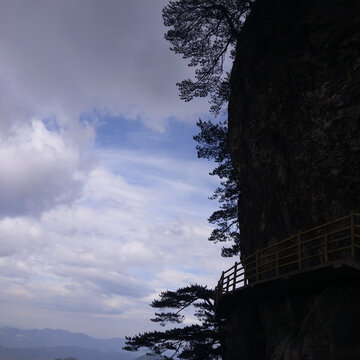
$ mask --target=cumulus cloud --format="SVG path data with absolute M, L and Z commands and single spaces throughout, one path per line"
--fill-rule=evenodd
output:
M 54 132 L 47 129 L 42 121 L 33 118 L 30 125 L 23 125 L 12 128 L 12 133 L 5 137 L 0 138 L 0 196 L 2 200 L 0 204 L 0 216 L 10 216 L 27 215 L 36 216 L 57 205 L 65 203 L 70 204 L 80 195 L 84 176 L 87 170 L 82 158 L 79 147 L 69 144 L 64 138 L 64 134 Z

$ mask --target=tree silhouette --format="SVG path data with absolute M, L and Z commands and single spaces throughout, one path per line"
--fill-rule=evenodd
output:
M 234 55 L 233 50 L 246 16 L 249 13 L 252 1 L 244 0 L 179 0 L 170 2 L 163 10 L 164 25 L 171 28 L 165 35 L 165 39 L 171 43 L 171 50 L 182 55 L 184 59 L 190 59 L 188 65 L 195 68 L 195 81 L 191 79 L 185 79 L 178 84 L 181 99 L 189 101 L 196 97 L 205 97 L 210 95 L 212 103 L 211 110 L 217 115 L 224 102 L 228 101 L 229 91 L 229 75 L 224 69 L 224 63 L 227 57 Z
M 151 354 L 161 355 L 166 359 L 171 359 L 176 356 L 181 359 L 198 360 L 210 360 L 221 359 L 222 349 L 219 338 L 219 330 L 221 325 L 221 321 L 215 318 L 214 309 L 214 291 L 206 288 L 208 287 L 194 284 L 174 291 L 165 291 L 160 294 L 160 299 L 152 301 L 151 307 L 163 310 L 155 314 L 155 318 L 150 319 L 164 327 L 169 324 L 182 324 L 167 330 L 147 332 L 131 337 L 126 337 L 126 345 L 124 349 L 130 351 L 136 351 L 142 347 L 148 348 Z M 184 312 L 192 307 L 198 323 L 184 326 L 185 317 Z
M 215 242 L 233 242 L 230 247 L 223 247 L 221 254 L 225 257 L 230 257 L 239 254 L 239 242 L 240 232 L 238 220 L 238 200 L 240 193 L 240 187 L 239 182 L 232 164 L 226 140 L 227 132 L 226 122 L 222 122 L 215 124 L 210 121 L 204 121 L 200 119 L 197 124 L 200 129 L 200 133 L 193 138 L 197 143 L 196 149 L 199 158 L 203 158 L 214 161 L 217 165 L 210 175 L 217 176 L 220 178 L 220 185 L 215 191 L 213 195 L 210 199 L 217 199 L 220 204 L 220 209 L 213 212 L 208 221 L 217 226 L 210 235 L 209 240 Z
M 195 68 L 195 79 L 186 79 L 177 84 L 179 88 L 181 100 L 189 101 L 196 97 L 210 97 L 211 106 L 210 110 L 217 116 L 223 105 L 227 104 L 230 94 L 229 73 L 223 69 L 226 58 L 233 58 L 235 45 L 246 17 L 250 11 L 254 0 L 179 0 L 170 2 L 163 10 L 164 24 L 170 28 L 164 36 L 171 44 L 171 50 L 182 55 L 184 59 L 189 59 L 188 65 Z M 193 138 L 197 141 L 198 157 L 215 161 L 217 167 L 209 174 L 220 176 L 220 185 L 215 191 L 211 199 L 217 199 L 220 203 L 220 208 L 209 217 L 208 221 L 216 226 L 209 237 L 209 241 L 220 242 L 234 242 L 231 246 L 223 246 L 221 255 L 227 257 L 239 254 L 238 200 L 240 195 L 240 187 L 232 163 L 226 140 L 227 136 L 227 122 L 216 123 L 199 120 L 200 133 Z

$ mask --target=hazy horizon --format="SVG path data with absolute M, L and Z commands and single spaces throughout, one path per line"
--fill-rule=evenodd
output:
M 47 327 L 43 328 L 20 327 L 17 327 L 1 323 L 0 324 L 0 329 L 16 329 L 20 331 L 33 331 L 31 330 L 40 331 L 46 330 L 57 331 L 63 331 L 76 335 L 80 334 L 83 335 L 89 336 L 90 338 L 102 340 L 117 339 L 125 339 L 125 337 L 117 336 L 119 337 L 95 337 L 90 335 L 85 332 L 73 332 L 66 329 L 60 328 L 51 328 Z

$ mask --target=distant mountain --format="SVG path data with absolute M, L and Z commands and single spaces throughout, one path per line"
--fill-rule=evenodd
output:
M 122 348 L 125 343 L 125 339 L 121 338 L 101 339 L 96 339 L 81 333 L 73 333 L 63 330 L 44 329 L 42 330 L 21 330 L 9 327 L 0 328 L 0 346 L 3 346 L 13 348 L 28 348 L 54 346 L 72 346 L 89 349 L 94 349 L 105 352 L 114 351 L 123 351 Z
M 52 360 L 59 358 L 73 357 L 79 360 L 134 360 L 141 355 L 145 352 L 134 353 L 121 350 L 125 343 L 124 338 L 100 339 L 95 339 L 81 333 L 73 333 L 63 330 L 43 329 L 45 330 L 21 330 L 9 327 L 4 327 L 0 329 L 0 360 Z M 148 359 L 157 360 L 153 357 Z
M 67 358 L 72 357 L 78 360 L 127 360 L 134 358 L 128 356 L 130 355 L 123 352 L 104 353 L 93 349 L 86 349 L 75 347 L 48 347 L 26 348 L 9 348 L 0 346 L 0 360 L 54 360 L 60 358 Z
M 126 360 L 130 358 L 118 353 L 111 353 L 105 354 L 96 350 L 76 348 L 77 347 L 58 347 L 20 348 L 16 349 L 12 348 L 8 348 L 0 346 L 0 360 L 50 360 L 61 359 L 65 360 L 71 358 L 77 360 Z M 143 355 L 132 360 L 162 360 L 162 356 L 155 356 Z

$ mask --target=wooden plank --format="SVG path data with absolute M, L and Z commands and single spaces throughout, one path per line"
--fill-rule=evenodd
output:
M 352 246 L 351 245 L 347 245 L 349 246 L 346 246 L 330 250 L 328 250 L 328 254 L 333 253 L 339 252 L 343 250 L 350 250 L 348 249 L 352 250 Z
M 320 257 L 318 258 L 322 257 L 322 254 L 320 253 L 318 254 L 317 254 L 305 257 L 302 258 L 302 262 L 304 262 L 310 259 Z M 308 266 L 307 268 L 309 268 Z
M 328 245 L 330 245 L 330 244 L 345 240 L 348 240 L 351 245 L 351 236 L 349 233 L 348 235 L 343 237 L 334 239 L 330 241 L 328 241 Z
M 298 261 L 298 252 L 293 252 L 293 253 L 277 258 L 280 260 L 288 258 L 288 257 L 297 256 L 297 260 L 295 261 Z
M 278 253 L 286 251 L 293 248 L 297 247 L 297 243 L 293 243 L 295 244 L 291 244 L 291 245 L 284 248 L 282 248 L 277 251 Z
M 263 260 L 268 258 L 270 257 L 274 257 L 274 256 L 276 252 L 275 250 L 274 252 L 264 255 L 259 255 L 259 261 L 262 262 L 263 262 Z
M 275 254 L 273 254 L 274 259 L 270 261 L 264 262 L 260 259 L 259 262 L 259 268 L 260 268 L 267 265 L 274 264 L 275 260 Z
M 325 233 L 326 234 L 322 234 L 310 239 L 302 241 L 302 244 L 305 244 L 319 239 L 326 235 L 332 235 L 343 231 L 350 230 L 351 227 L 350 226 L 346 226 L 346 227 Z
M 318 226 L 305 231 L 301 232 L 301 234 L 306 234 L 310 232 L 315 231 L 319 229 L 323 228 L 327 226 L 342 222 L 343 221 L 349 219 L 350 219 L 351 215 L 348 215 L 343 217 L 329 222 Z
M 306 252 L 310 250 L 318 249 L 322 247 L 323 243 L 321 243 L 323 242 L 319 243 L 313 246 L 303 248 L 302 251 L 302 253 Z
M 287 266 L 294 264 L 298 264 L 298 259 L 290 262 L 289 262 L 281 264 L 279 264 L 279 268 Z M 281 274 L 284 275 L 286 274 Z
M 295 240 L 297 237 L 297 235 L 294 235 L 290 237 L 282 240 L 270 245 L 263 249 L 263 250 L 267 250 L 271 248 L 279 245 L 283 243 L 288 241 Z
M 235 265 L 225 271 L 224 273 L 226 274 L 227 273 L 234 269 Z

